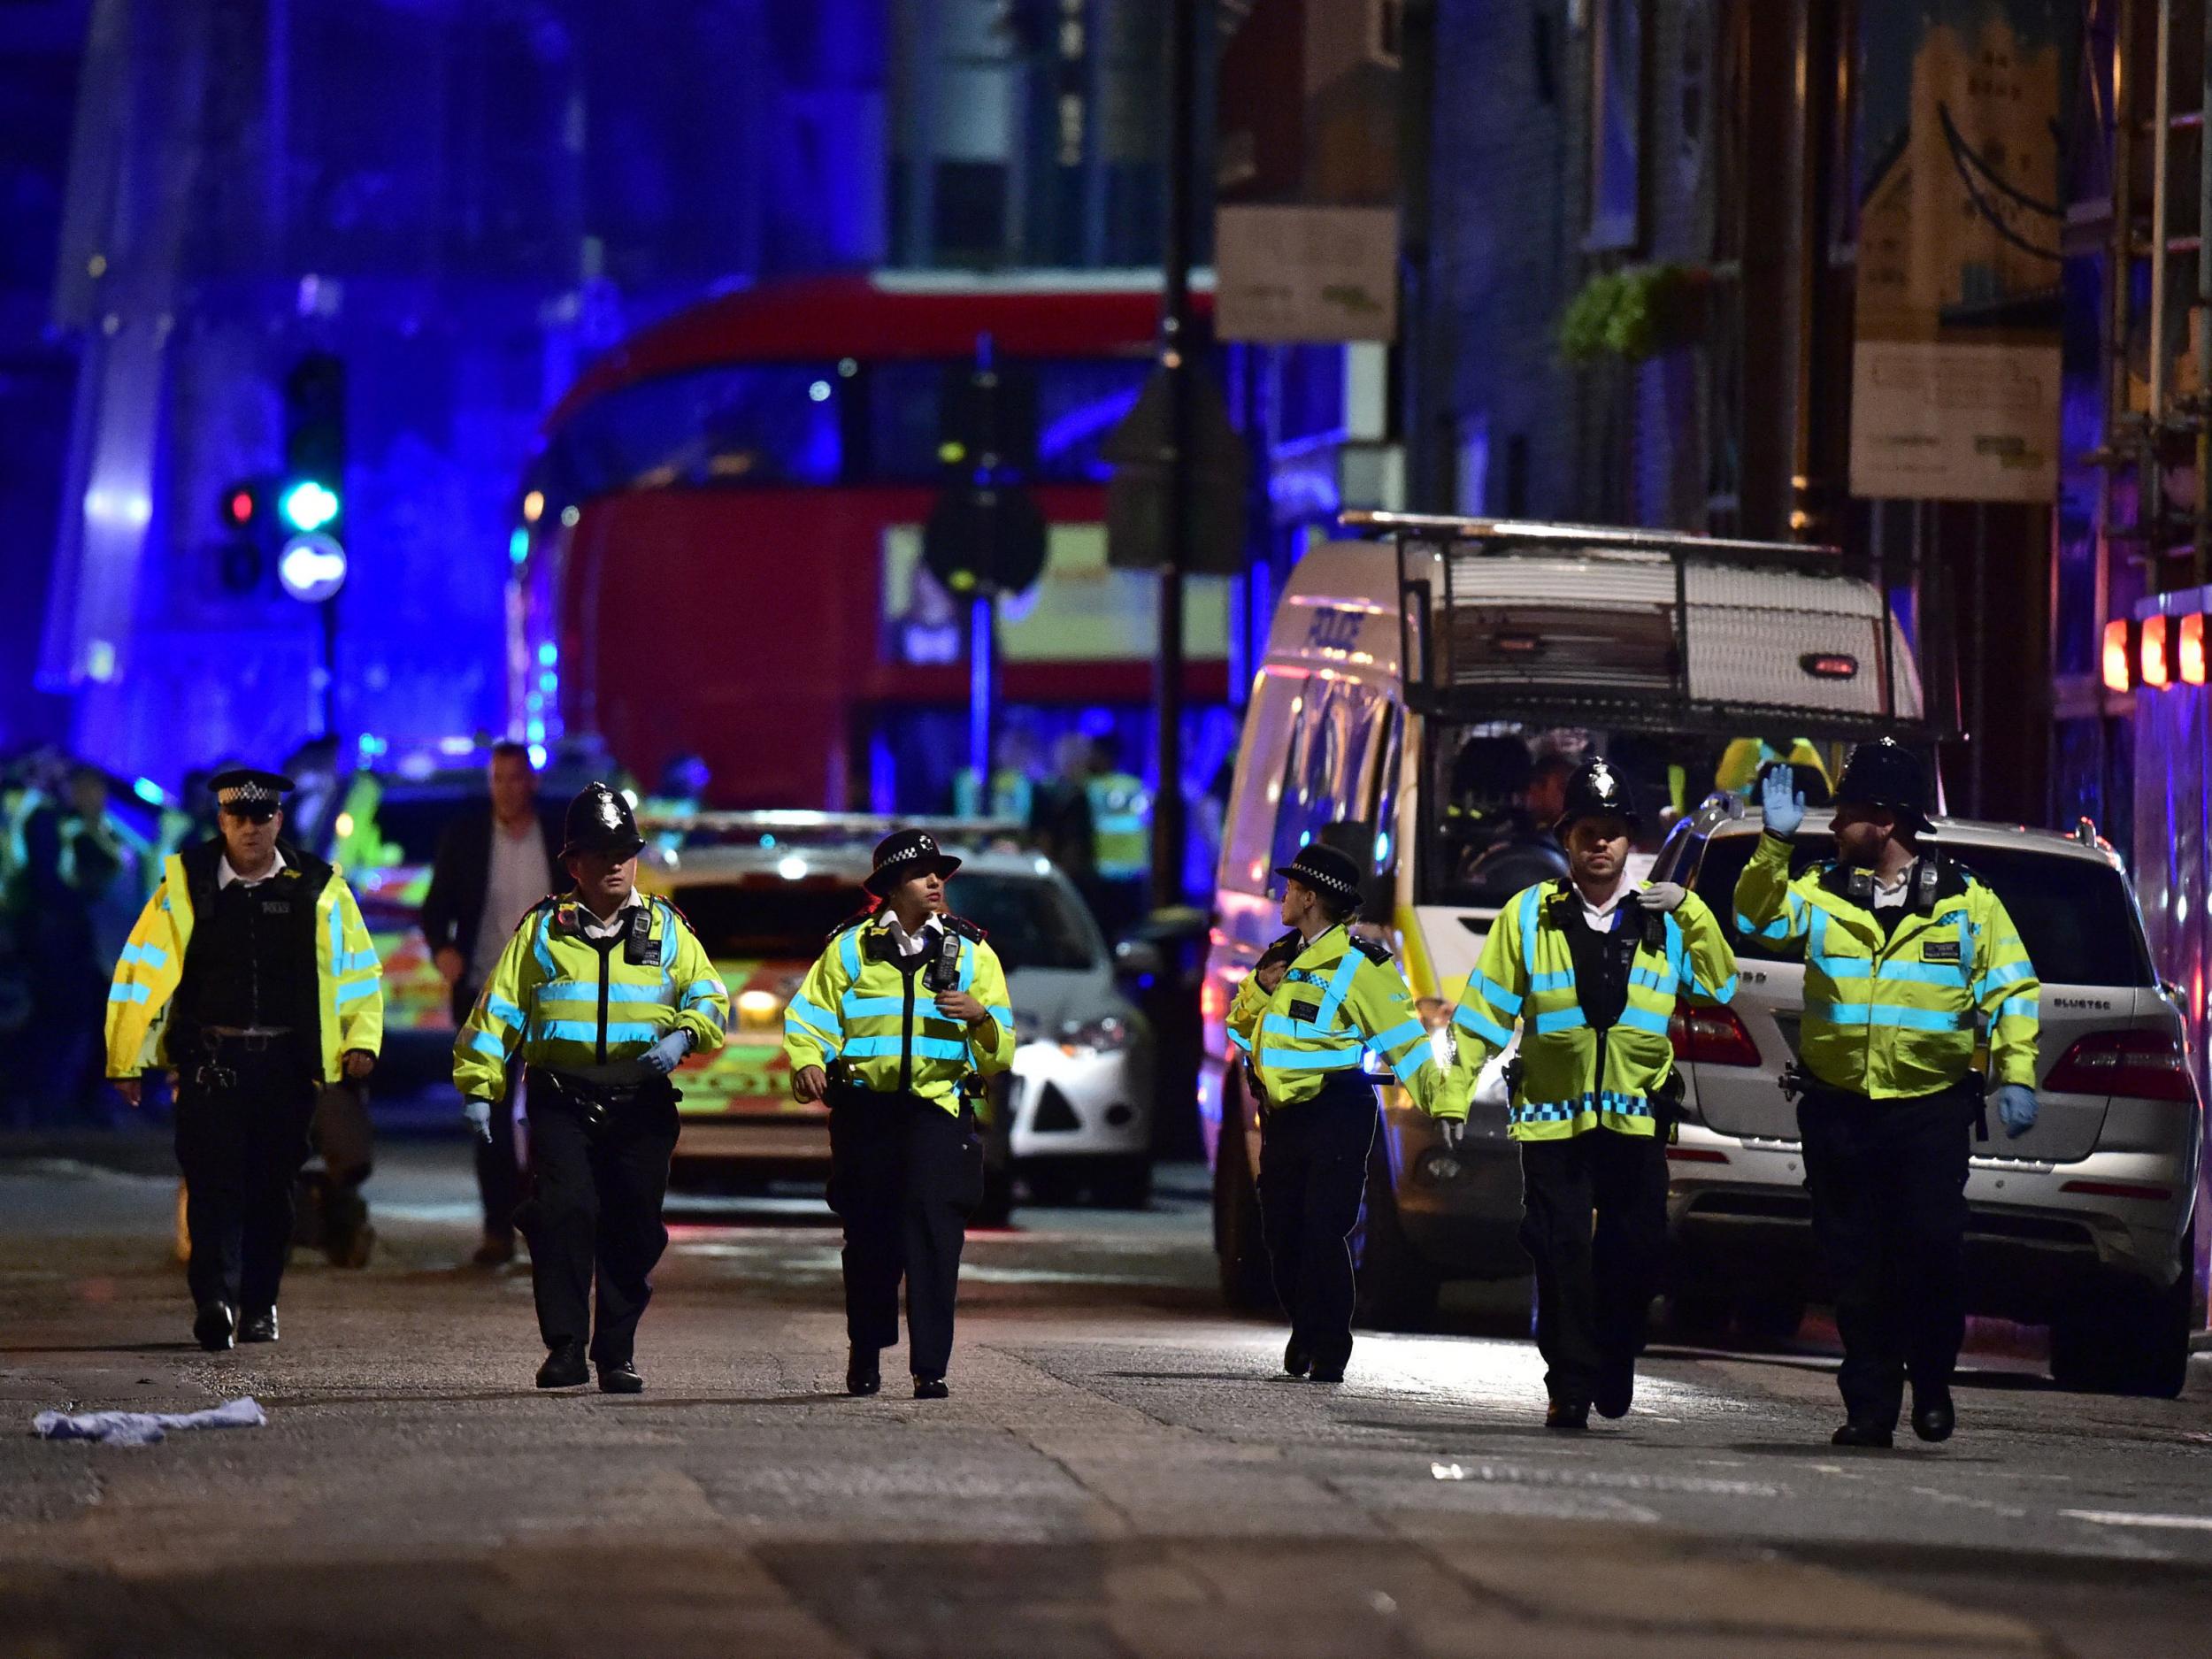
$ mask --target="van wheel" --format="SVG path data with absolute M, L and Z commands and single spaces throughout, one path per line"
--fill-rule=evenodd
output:
M 2172 1285 L 2159 1290 L 2135 1282 L 2109 1285 L 2085 1294 L 2055 1317 L 2051 1331 L 2051 1373 L 2058 1386 L 2074 1391 L 2172 1398 L 2180 1395 L 2187 1379 L 2193 1283 L 2194 1226 L 2181 1247 L 2184 1269 Z
M 1685 1338 L 1705 1346 L 1724 1346 L 1730 1333 L 1732 1310 L 1728 1297 L 1717 1294 L 1676 1291 L 1669 1296 L 1669 1320 L 1675 1333 Z
M 1245 1105 L 1240 1087 L 1233 1081 L 1225 1086 L 1223 1119 L 1214 1171 L 1213 1214 L 1217 1257 L 1223 1299 L 1232 1308 L 1248 1310 L 1272 1310 L 1275 1302 L 1262 1230 L 1256 1181 L 1247 1152 L 1244 1125 Z
M 1805 1299 L 1778 1293 L 1747 1297 L 1737 1305 L 1737 1322 L 1745 1339 L 1759 1345 L 1783 1347 L 1793 1342 L 1808 1307 Z
M 1385 1135 L 1379 1132 L 1371 1148 L 1362 1215 L 1352 1240 L 1356 1275 L 1356 1324 L 1373 1329 L 1397 1332 L 1425 1332 L 1433 1323 L 1441 1280 L 1435 1268 L 1416 1252 L 1404 1233 L 1397 1208 Z

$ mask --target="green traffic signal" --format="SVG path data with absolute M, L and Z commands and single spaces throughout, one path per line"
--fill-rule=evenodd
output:
M 325 528 L 339 516 L 342 503 L 336 493 L 318 480 L 305 479 L 287 486 L 279 498 L 278 511 L 287 525 L 297 532 L 311 534 Z

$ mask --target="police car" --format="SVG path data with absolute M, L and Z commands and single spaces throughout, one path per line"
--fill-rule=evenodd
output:
M 2037 1124 L 2016 1141 L 1994 1123 L 1972 1148 L 1968 1189 L 1969 1311 L 2050 1327 L 2052 1374 L 2062 1386 L 2172 1396 L 2181 1390 L 2194 1320 L 2194 1217 L 2203 1113 L 2189 1066 L 2177 995 L 2154 975 L 2133 892 L 2117 858 L 2086 824 L 2074 835 L 1939 818 L 1932 844 L 1997 892 L 2020 933 L 2040 980 Z M 1753 1338 L 1786 1339 L 1817 1288 L 1794 1107 L 1778 1084 L 1796 1048 L 1804 966 L 1736 929 L 1733 889 L 1762 830 L 1762 816 L 1738 797 L 1716 795 L 1669 837 L 1653 874 L 1695 888 L 1728 930 L 1740 963 L 1739 990 L 1729 1007 L 1685 1010 L 1673 1032 L 1687 1091 L 1678 1142 L 1670 1151 L 1675 1316 L 1693 1331 L 1718 1335 L 1732 1321 Z M 1827 811 L 1811 810 L 1793 841 L 1793 869 L 1834 856 Z
M 780 1177 L 822 1179 L 829 1156 L 826 1108 L 793 1101 L 782 1045 L 785 1007 L 833 929 L 870 902 L 862 890 L 874 841 L 895 826 L 929 827 L 964 863 L 949 887 L 953 910 L 983 927 L 1007 972 L 1019 1044 L 990 1137 L 997 1189 L 985 1208 L 1003 1210 L 1015 1175 L 1041 1201 L 1087 1194 L 1101 1202 L 1141 1206 L 1149 1195 L 1155 1064 L 1153 1035 L 1142 1015 L 1115 988 L 1112 956 L 1074 887 L 1053 864 L 973 820 L 907 820 L 796 811 L 701 814 L 676 820 L 640 817 L 651 845 L 641 861 L 641 883 L 667 895 L 688 918 L 723 975 L 732 1000 L 728 1043 L 716 1055 L 689 1058 L 675 1075 L 683 1096 L 676 1175 L 695 1183 L 756 1184 Z

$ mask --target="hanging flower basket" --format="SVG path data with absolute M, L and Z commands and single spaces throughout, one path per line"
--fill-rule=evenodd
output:
M 1701 268 L 1666 264 L 1632 265 L 1594 274 L 1563 308 L 1556 329 L 1557 353 L 1563 363 L 1575 367 L 1589 366 L 1610 357 L 1634 364 L 1697 342 L 1706 335 L 1710 273 Z

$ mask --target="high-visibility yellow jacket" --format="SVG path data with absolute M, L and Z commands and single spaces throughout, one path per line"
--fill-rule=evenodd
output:
M 1601 1127 L 1628 1134 L 1652 1135 L 1656 1129 L 1652 1096 L 1665 1085 L 1675 1064 L 1668 1024 L 1682 996 L 1724 1003 L 1732 998 L 1737 982 L 1734 957 L 1717 920 L 1694 893 L 1660 920 L 1663 943 L 1640 942 L 1632 959 L 1625 1008 L 1601 1041 L 1582 1010 L 1567 926 L 1578 899 L 1568 881 L 1555 879 L 1523 890 L 1502 908 L 1453 1018 L 1458 1051 L 1440 1116 L 1464 1118 L 1482 1065 L 1509 1042 L 1517 1020 L 1521 1030 L 1519 1084 L 1509 1106 L 1509 1136 L 1517 1141 L 1560 1141 Z M 1641 926 L 1642 917 L 1630 916 L 1624 924 Z
M 1793 739 L 1786 753 L 1758 737 L 1735 739 L 1726 747 L 1715 772 L 1716 788 L 1745 795 L 1753 793 L 1761 770 L 1772 762 L 1786 762 L 1801 772 L 1816 773 L 1822 785 L 1832 787 L 1825 762 L 1817 747 L 1803 737 Z
M 1118 880 L 1141 879 L 1150 869 L 1149 818 L 1151 803 L 1141 780 L 1131 774 L 1118 772 L 1092 778 L 1086 782 L 1086 794 L 1093 820 L 1095 870 L 1102 878 Z
M 878 1093 L 910 1093 L 958 1113 L 962 1082 L 1008 1071 L 1017 1045 L 1009 992 L 1002 965 L 979 929 L 953 918 L 944 922 L 958 945 L 957 988 L 974 997 L 988 1010 L 991 1019 L 975 1026 L 938 1012 L 935 995 L 921 980 L 926 966 L 903 969 L 887 933 L 890 909 L 880 906 L 837 929 L 786 1008 L 784 1051 L 794 1072 L 841 1062 L 852 1082 Z M 934 945 L 918 958 L 925 964 L 939 955 Z
M 1246 976 L 1226 1015 L 1230 1041 L 1252 1060 L 1268 1108 L 1278 1108 L 1315 1098 L 1333 1074 L 1363 1069 L 1363 1056 L 1371 1054 L 1386 1065 L 1424 1110 L 1433 1110 L 1444 1079 L 1429 1032 L 1418 1016 L 1402 976 L 1381 946 L 1353 936 L 1340 923 L 1306 942 L 1271 995 L 1263 990 L 1256 975 Z
M 1789 841 L 1764 833 L 1734 890 L 1738 926 L 1767 941 L 1802 945 L 1806 964 L 1799 1060 L 1814 1078 L 1833 1088 L 1884 1099 L 1933 1094 L 1959 1084 L 1974 1064 L 1978 1018 L 1988 1024 L 1992 1082 L 2034 1087 L 2040 989 L 2033 966 L 2001 901 L 1958 864 L 1936 857 L 1932 902 L 1924 910 L 1916 903 L 1920 866 L 1908 875 L 1908 910 L 1886 935 L 1870 904 L 1852 895 L 1852 871 L 1832 863 L 1816 864 L 1791 879 Z
M 519 922 L 455 1042 L 455 1085 L 466 1097 L 495 1100 L 503 1094 L 512 1061 L 573 1071 L 635 1058 L 679 1027 L 690 1033 L 695 1053 L 712 1053 L 724 1043 L 728 1011 L 728 993 L 702 945 L 680 914 L 664 899 L 637 895 L 637 908 L 648 918 L 641 937 L 627 927 L 610 940 L 594 941 L 583 929 L 591 914 L 572 893 L 542 900 Z M 639 938 L 641 961 L 631 961 L 633 937 Z
M 183 974 L 195 926 L 194 891 L 210 892 L 220 856 L 219 842 L 210 842 L 165 859 L 162 882 L 141 912 L 114 972 L 105 1018 L 105 1071 L 110 1078 L 135 1078 L 150 1068 L 176 1066 L 185 1057 L 169 1055 L 165 1042 L 170 1010 Z M 285 868 L 269 879 L 312 890 L 321 1078 L 329 1082 L 340 1077 L 340 1056 L 351 1049 L 378 1054 L 384 1025 L 380 961 L 354 897 L 339 868 L 282 847 Z

